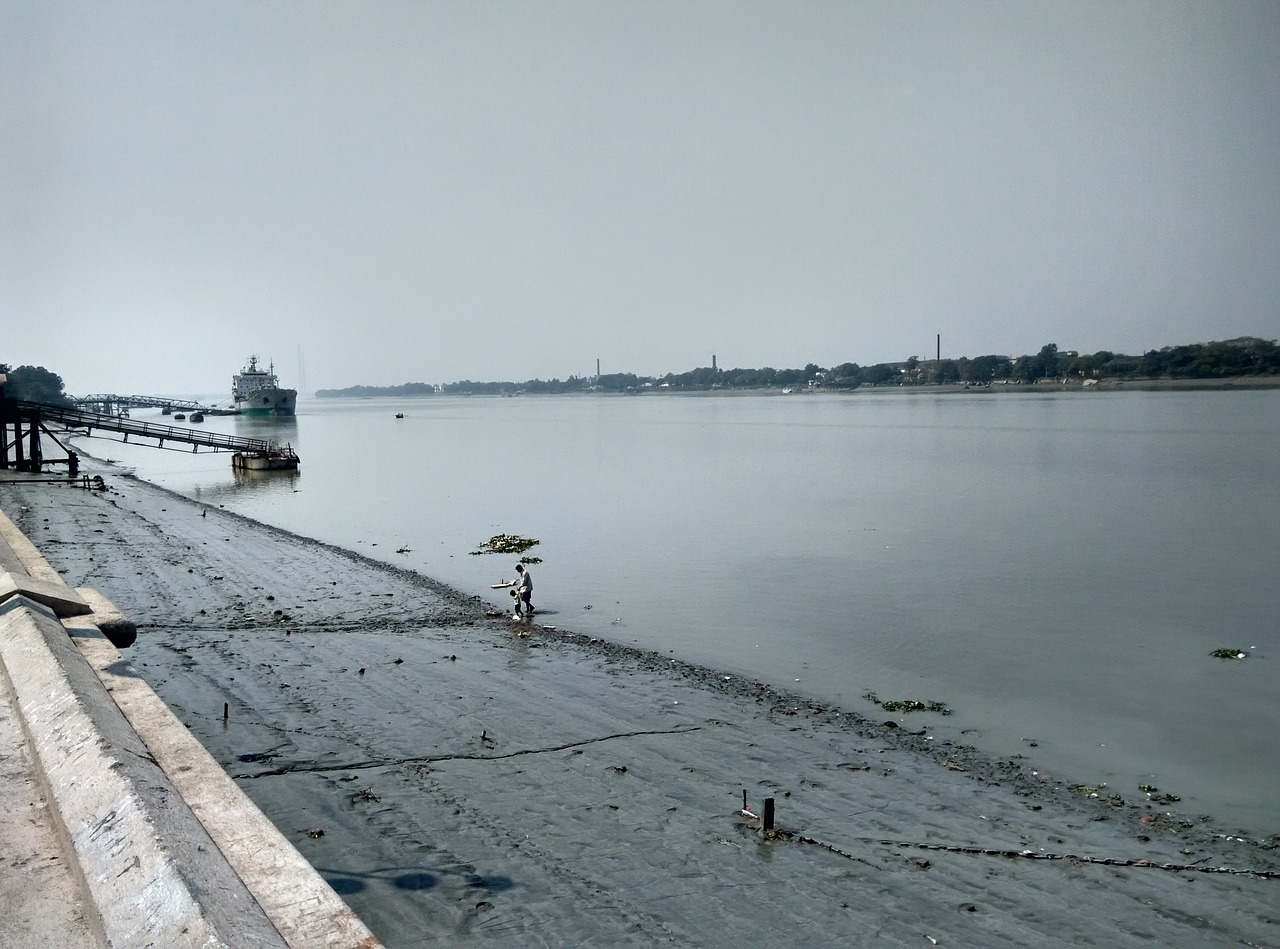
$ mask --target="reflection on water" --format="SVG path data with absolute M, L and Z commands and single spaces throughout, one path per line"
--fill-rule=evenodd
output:
M 229 498 L 235 498 L 246 491 L 265 495 L 297 493 L 301 475 L 299 470 L 271 470 L 229 469 L 227 480 L 206 482 L 195 486 L 191 496 L 206 502 L 223 501 Z
M 299 447 L 299 428 L 296 416 L 231 416 L 234 426 L 234 434 L 248 438 L 264 439 L 276 442 L 282 446 L 289 445 L 301 454 Z
M 262 491 L 292 492 L 297 490 L 297 485 L 300 478 L 300 470 L 273 470 L 233 469 L 232 473 L 235 489 L 250 489 Z

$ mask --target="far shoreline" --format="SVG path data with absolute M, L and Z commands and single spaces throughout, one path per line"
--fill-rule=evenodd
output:
M 373 393 L 354 395 L 309 395 L 310 400 L 331 401 L 385 399 L 427 399 L 445 397 L 481 398 L 510 398 L 518 396 L 579 397 L 683 396 L 780 396 L 789 395 L 854 396 L 868 394 L 891 394 L 911 396 L 987 393 L 1026 394 L 1140 391 L 1250 391 L 1280 389 L 1280 375 L 1243 375 L 1234 377 L 1171 379 L 1167 378 L 1039 380 L 1031 383 L 998 380 L 987 384 L 959 383 L 940 384 L 859 386 L 854 388 L 814 387 L 704 388 L 676 388 L 653 386 L 639 389 L 560 392 L 528 392 L 519 388 L 512 392 L 419 393 L 415 394 Z

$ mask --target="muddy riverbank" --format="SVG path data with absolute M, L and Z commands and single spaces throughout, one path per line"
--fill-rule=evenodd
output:
M 0 484 L 0 505 L 73 585 L 100 588 L 138 624 L 139 638 L 126 657 L 239 784 L 390 947 L 452 940 L 494 945 L 631 944 L 757 945 L 863 943 L 876 938 L 903 945 L 1162 944 L 1214 941 L 1261 945 L 1280 943 L 1280 856 L 1271 844 L 1223 835 L 1210 822 L 1149 803 L 1119 806 L 1068 787 L 1022 763 L 932 740 L 928 713 L 860 717 L 775 687 L 535 621 L 524 637 L 492 607 L 425 578 L 189 500 L 104 467 L 105 494 L 46 484 Z M 742 813 L 743 790 L 754 813 L 773 797 L 780 836 L 763 841 L 757 820 Z

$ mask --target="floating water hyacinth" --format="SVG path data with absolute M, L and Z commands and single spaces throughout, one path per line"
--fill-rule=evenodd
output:
M 951 710 L 942 703 L 934 701 L 926 702 L 915 700 L 893 700 L 883 701 L 873 692 L 867 692 L 864 697 L 890 712 L 903 712 L 926 711 L 947 715 L 952 714 Z
M 1213 657 L 1225 659 L 1245 659 L 1247 654 L 1242 650 L 1236 647 L 1230 647 L 1215 649 L 1211 654 Z
M 481 543 L 475 551 L 469 552 L 473 555 L 496 553 L 503 554 L 522 553 L 540 543 L 539 539 L 527 538 L 512 534 L 499 534 L 491 537 L 488 541 Z M 524 562 L 541 562 L 531 559 Z

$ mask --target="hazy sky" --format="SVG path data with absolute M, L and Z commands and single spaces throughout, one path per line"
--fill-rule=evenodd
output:
M 305 388 L 589 375 L 595 371 L 657 374 L 717 363 L 721 368 L 879 362 L 932 356 L 940 332 L 944 356 L 1033 353 L 1049 341 L 1064 349 L 1129 351 L 1245 335 L 1280 338 L 1280 2 L 1242 0 L 705 2 L 556 2 L 259 2 L 79 2 L 0 0 L 0 363 L 43 365 L 62 374 L 69 392 L 217 393 L 252 352 L 274 360 L 285 384 Z

